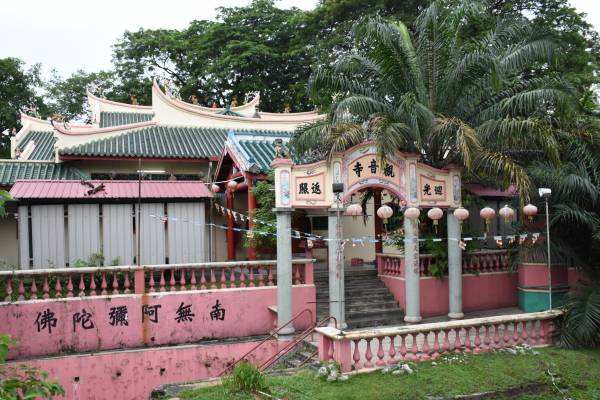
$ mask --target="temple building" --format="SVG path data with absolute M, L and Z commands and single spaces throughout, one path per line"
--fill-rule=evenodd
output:
M 0 160 L 0 187 L 9 189 L 19 182 L 12 194 L 18 193 L 18 208 L 8 207 L 13 214 L 0 222 L 3 239 L 0 249 L 4 263 L 26 269 L 69 266 L 94 254 L 102 253 L 108 266 L 116 252 L 109 246 L 108 233 L 111 229 L 127 244 L 119 261 L 128 264 L 135 262 L 137 201 L 141 201 L 141 260 L 146 263 L 158 264 L 175 262 L 174 248 L 172 233 L 177 225 L 189 225 L 208 239 L 201 259 L 179 257 L 178 262 L 192 262 L 256 258 L 256 252 L 243 246 L 243 233 L 233 228 L 248 228 L 247 223 L 229 217 L 229 231 L 208 227 L 208 221 L 220 226 L 228 225 L 227 218 L 210 210 L 209 204 L 214 195 L 208 190 L 192 199 L 188 190 L 178 193 L 182 186 L 154 181 L 189 182 L 207 189 L 230 146 L 240 146 L 238 161 L 245 163 L 242 169 L 235 167 L 229 171 L 239 185 L 228 207 L 246 215 L 253 209 L 252 183 L 264 178 L 274 153 L 274 140 L 280 138 L 287 142 L 297 126 L 325 118 L 316 112 L 286 113 L 261 112 L 259 93 L 244 105 L 221 108 L 204 107 L 182 101 L 155 82 L 152 91 L 152 106 L 118 103 L 87 93 L 92 124 L 80 124 L 41 120 L 21 113 L 22 128 L 11 140 L 11 160 Z M 192 207 L 172 210 L 171 204 L 202 203 L 202 213 L 196 221 Z M 121 196 L 108 182 L 117 180 L 130 182 Z M 93 220 L 91 234 L 87 227 L 81 236 L 70 231 L 77 226 L 87 225 Z M 184 246 L 197 246 L 190 238 L 200 236 L 198 232 L 194 235 L 182 235 L 179 240 L 191 240 Z M 35 231 L 38 226 L 47 226 L 47 239 Z M 225 184 L 217 195 L 225 206 Z M 140 193 L 138 193 L 139 170 L 144 174 Z M 150 193 L 153 182 L 160 195 Z M 79 187 L 64 183 L 77 181 Z M 144 225 L 150 232 L 145 234 Z

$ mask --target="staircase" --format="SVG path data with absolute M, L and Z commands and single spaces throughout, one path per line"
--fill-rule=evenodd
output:
M 346 265 L 345 270 L 345 299 L 346 321 L 349 329 L 391 325 L 400 325 L 404 323 L 403 319 L 404 315 L 393 295 L 385 286 L 378 277 L 376 268 L 373 264 L 357 267 Z M 328 274 L 327 265 L 320 265 L 315 268 L 315 278 L 317 306 L 317 320 L 329 316 L 329 297 Z

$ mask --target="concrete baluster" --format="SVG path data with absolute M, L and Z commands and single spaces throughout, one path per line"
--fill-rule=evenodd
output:
M 235 268 L 231 267 L 233 268 L 229 268 L 230 274 L 230 279 L 229 277 L 230 283 L 230 288 L 236 288 L 236 281 L 235 272 Z M 224 273 L 225 273 L 225 268 L 221 271 Z M 223 287 L 223 282 L 221 286 Z
M 182 268 L 180 271 L 179 290 L 182 291 L 188 290 L 187 289 L 186 284 L 187 284 L 185 276 L 186 270 L 187 269 Z
M 400 335 L 399 337 L 401 342 L 400 351 L 400 359 L 405 361 L 407 352 L 406 341 L 406 335 Z
M 54 276 L 56 277 L 55 292 L 55 298 L 62 298 L 62 290 L 61 279 L 61 275 L 57 274 Z M 104 293 L 102 294 L 107 294 L 105 293 Z
M 80 297 L 84 297 L 85 295 L 85 287 L 84 274 L 82 273 L 80 273 L 80 280 L 78 288 L 79 289 L 78 296 Z M 35 285 L 35 279 L 33 279 L 32 286 Z
M 433 350 L 432 359 L 436 360 L 435 359 L 439 358 L 440 354 L 439 349 L 440 351 L 439 338 L 439 331 L 435 330 L 434 335 Z
M 23 277 L 19 277 L 18 294 L 18 300 L 24 300 L 25 298 L 25 290 L 23 280 L 24 280 Z
M 195 268 L 191 268 L 190 271 L 191 276 L 190 277 L 190 290 L 197 290 L 196 272 Z
M 353 366 L 355 370 L 358 370 L 362 368 L 361 364 L 360 363 L 360 356 L 359 347 L 360 339 L 353 341 L 354 343 L 353 362 Z
M 169 270 L 170 272 L 169 287 L 169 291 L 174 292 L 172 291 L 176 291 L 176 288 L 175 271 L 173 268 Z
M 423 339 L 424 339 L 422 347 L 422 357 L 420 357 L 424 360 L 428 360 L 432 357 L 430 355 L 429 336 L 429 332 L 425 333 L 423 333 Z
M 470 337 L 472 329 L 471 327 L 468 327 L 464 328 L 465 332 L 464 347 L 464 352 L 467 353 L 471 353 L 472 351 L 471 346 L 471 344 L 472 346 Z
M 95 278 L 95 273 L 91 272 L 93 273 L 90 273 L 90 296 L 96 296 L 96 287 L 97 289 Z M 46 296 L 47 290 L 47 277 L 46 275 L 44 282 L 44 296 Z
M 36 277 L 34 276 L 32 276 L 31 290 L 30 299 L 36 299 L 38 298 L 37 293 Z
M 376 363 L 377 366 L 385 366 L 386 364 L 384 360 L 384 356 L 383 345 L 382 340 L 383 342 L 383 337 L 379 337 L 378 340 L 378 348 L 377 355 L 378 359 Z
M 112 272 L 113 277 L 112 288 L 113 288 L 112 293 L 113 295 L 119 294 L 118 282 L 117 277 L 118 273 L 115 271 Z
M 129 294 L 130 292 L 130 282 L 129 271 L 126 271 L 125 273 L 124 288 L 124 292 L 125 294 Z M 134 278 L 135 280 L 135 275 Z
M 372 339 L 371 338 L 367 338 L 366 341 L 366 352 L 365 354 L 366 362 L 363 364 L 365 368 L 372 368 L 373 366 L 372 362 L 371 364 L 372 356 L 371 343 Z
M 166 290 L 165 286 L 166 284 L 164 274 L 164 270 L 162 269 L 160 269 L 160 279 L 159 284 L 160 288 L 159 291 L 161 292 L 165 292 Z
M 389 359 L 388 360 L 388 364 L 393 365 L 397 364 L 398 362 L 395 357 L 396 355 L 396 351 L 394 342 L 395 338 L 395 336 L 391 336 L 390 338 L 390 342 L 388 352 Z

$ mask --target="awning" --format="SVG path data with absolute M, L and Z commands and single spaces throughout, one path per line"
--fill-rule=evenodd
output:
M 138 181 L 96 180 L 86 180 L 82 181 L 70 180 L 57 181 L 53 180 L 17 180 L 9 192 L 14 199 L 21 200 L 46 199 L 72 199 L 85 200 L 96 199 L 100 200 L 105 199 L 138 199 L 139 185 Z M 141 199 L 195 199 L 212 198 L 212 193 L 202 181 L 160 181 L 142 180 L 141 185 Z

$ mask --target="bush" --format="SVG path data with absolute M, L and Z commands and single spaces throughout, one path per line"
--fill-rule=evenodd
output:
M 7 400 L 34 399 L 52 399 L 53 396 L 65 394 L 63 387 L 59 384 L 57 380 L 48 380 L 48 373 L 27 365 L 22 364 L 18 365 L 4 365 L 9 348 L 14 342 L 6 335 L 0 335 L 0 399 Z
M 268 386 L 265 377 L 260 370 L 245 359 L 235 366 L 235 367 L 231 375 L 225 380 L 224 384 L 231 392 L 242 392 L 255 393 L 260 391 L 264 392 L 268 390 Z
M 596 347 L 600 346 L 600 284 L 594 283 L 592 284 L 580 284 L 575 291 L 570 297 L 565 307 L 566 311 L 562 319 L 559 323 L 559 344 L 564 347 L 570 348 L 585 347 Z

